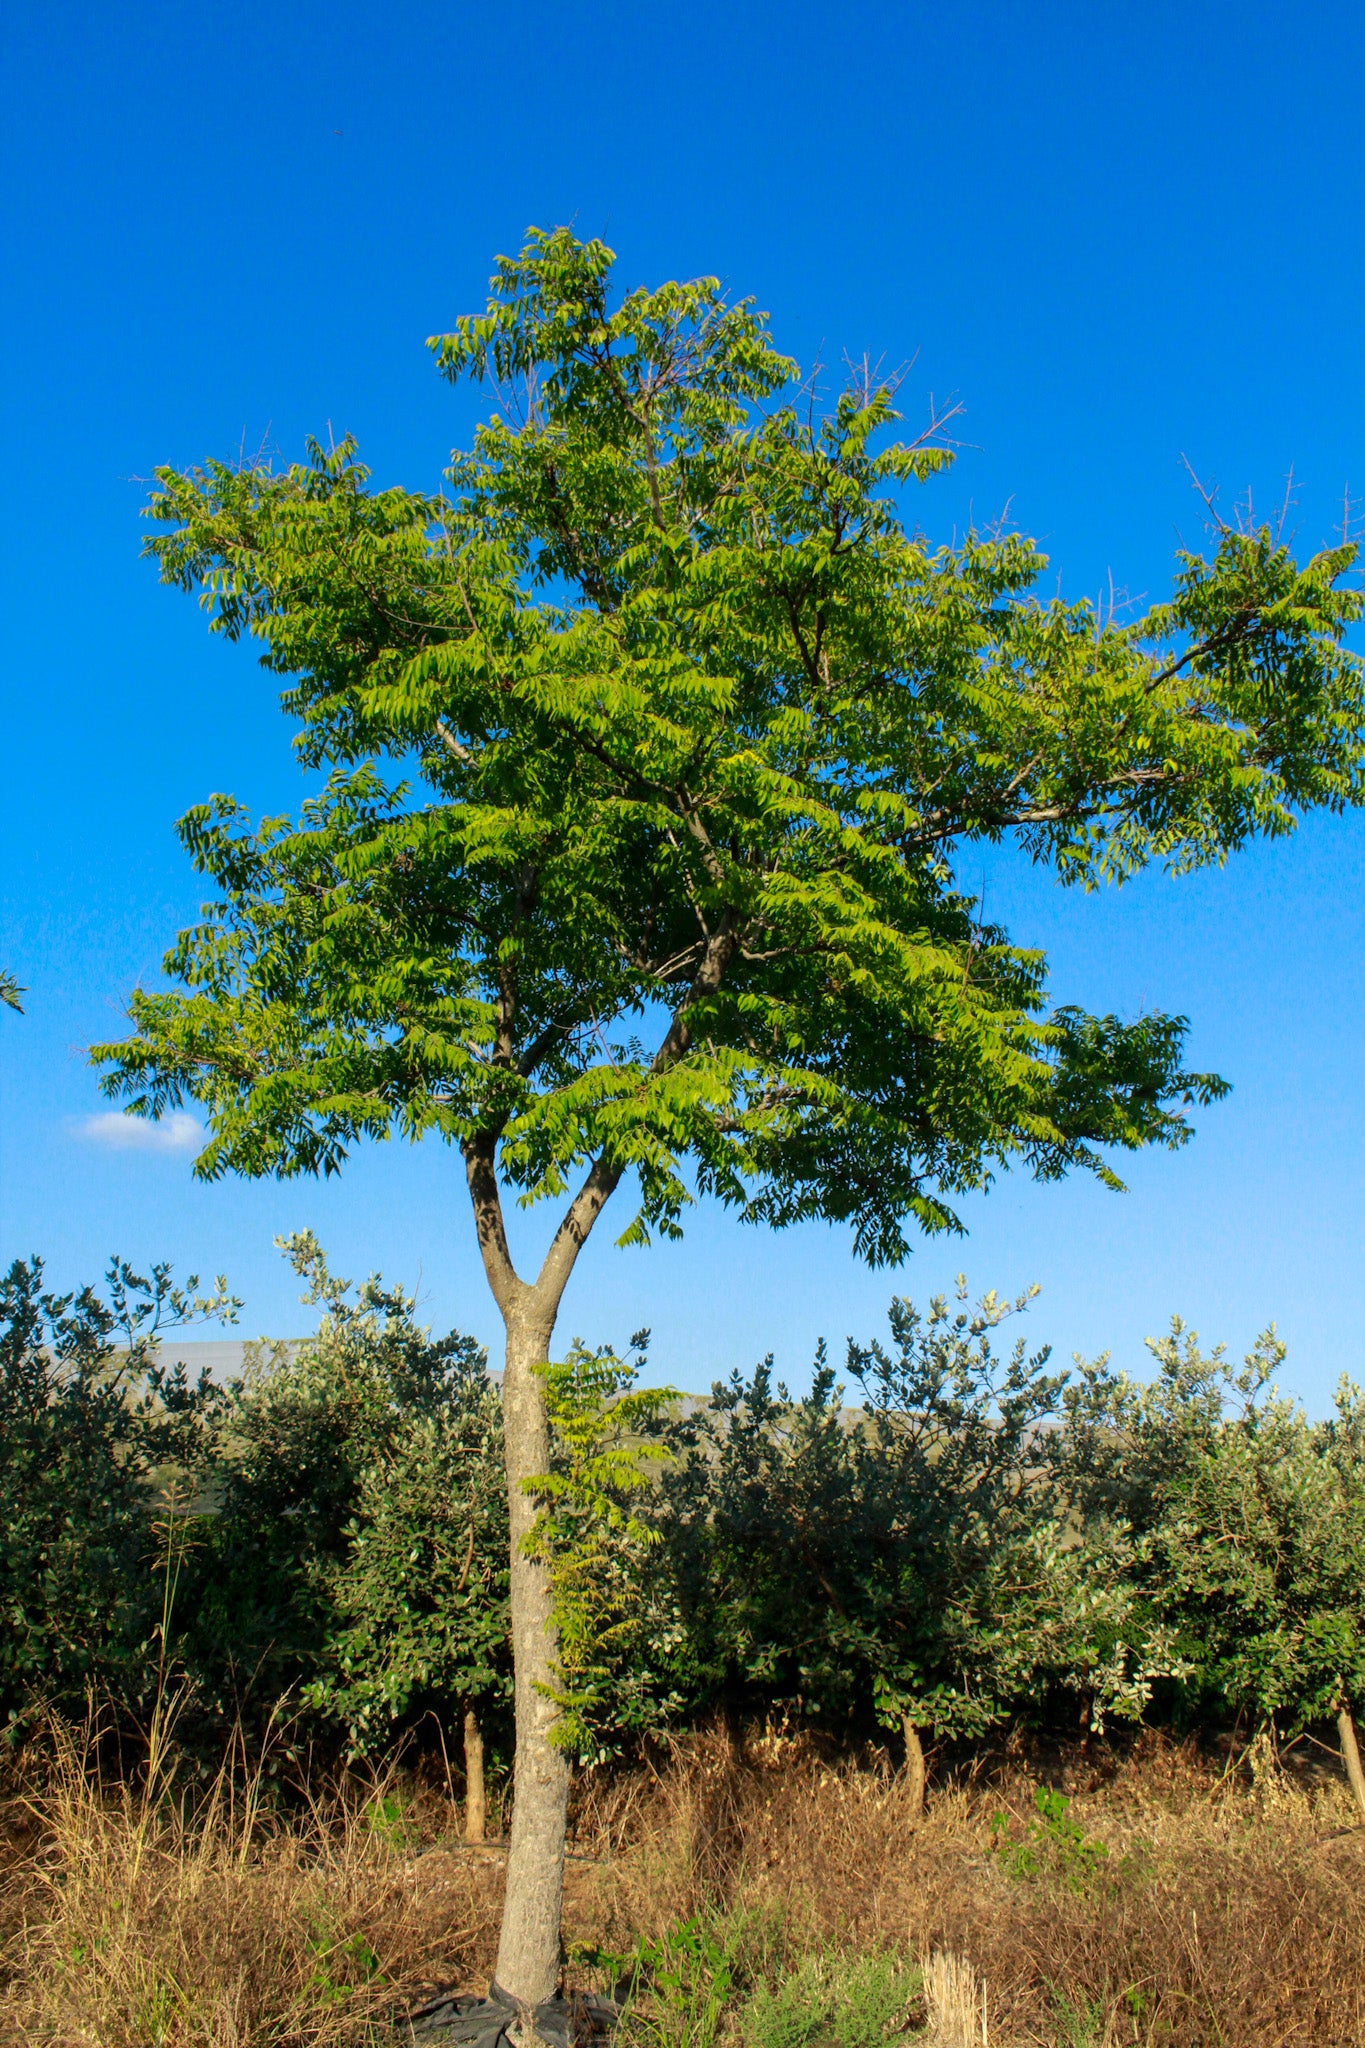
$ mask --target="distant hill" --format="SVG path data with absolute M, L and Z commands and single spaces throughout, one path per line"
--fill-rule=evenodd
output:
M 159 1345 L 156 1354 L 158 1363 L 165 1368 L 182 1361 L 192 1382 L 204 1371 L 214 1381 L 224 1383 L 242 1374 L 247 1344 L 253 1341 L 269 1343 L 276 1340 L 223 1339 L 209 1340 L 180 1340 L 172 1338 Z M 292 1354 L 309 1340 L 302 1338 L 281 1340 Z

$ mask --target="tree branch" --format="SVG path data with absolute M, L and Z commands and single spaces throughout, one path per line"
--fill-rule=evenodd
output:
M 665 1036 L 651 1064 L 651 1075 L 663 1073 L 685 1056 L 692 1044 L 692 1033 L 686 1021 L 687 1012 L 698 1000 L 718 992 L 726 969 L 738 945 L 731 913 L 727 911 L 718 930 L 709 938 L 686 997 L 676 1008 Z
M 465 765 L 472 765 L 475 760 L 474 754 L 460 742 L 455 737 L 442 718 L 438 717 L 435 722 L 435 730 L 441 741 L 454 758 Z
M 543 1290 L 551 1296 L 556 1309 L 579 1253 L 600 1213 L 622 1178 L 624 1167 L 608 1164 L 603 1154 L 594 1164 L 556 1231 L 535 1284 L 537 1295 Z
M 514 1268 L 506 1238 L 503 1212 L 495 1165 L 497 1132 L 486 1132 L 462 1145 L 480 1252 L 491 1291 L 505 1318 L 527 1290 Z
M 1102 788 L 1099 800 L 1030 805 L 1016 810 L 993 812 L 980 808 L 970 816 L 938 814 L 945 822 L 901 836 L 894 843 L 903 851 L 916 850 L 973 832 L 1006 830 L 1042 824 L 1084 823 L 1103 815 L 1106 805 L 1102 798 L 1108 793 L 1180 787 L 1190 779 L 1185 775 L 1174 775 L 1163 769 L 1131 769 L 1112 776 Z
M 556 1308 L 580 1251 L 601 1212 L 623 1177 L 624 1165 L 609 1162 L 605 1154 L 598 1157 L 556 1231 L 533 1290 L 548 1295 Z M 685 1021 L 686 1010 L 697 1000 L 718 990 L 737 943 L 727 913 L 723 928 L 709 940 L 684 1002 L 679 1005 L 650 1068 L 651 1075 L 661 1073 L 685 1056 L 693 1037 Z M 500 1209 L 496 1220 L 501 1230 Z

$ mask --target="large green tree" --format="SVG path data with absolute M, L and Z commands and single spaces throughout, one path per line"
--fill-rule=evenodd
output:
M 506 1326 L 505 1417 L 518 1730 L 515 1805 L 497 1980 L 524 2007 L 556 1983 L 567 1763 L 555 1740 L 555 1635 L 548 1567 L 523 1544 L 549 1458 L 542 1374 L 565 1284 L 599 1214 L 624 1181 L 633 1190 L 620 1240 L 676 1231 L 691 1199 L 710 1194 L 751 1222 L 838 1219 L 867 1259 L 897 1261 L 911 1232 L 955 1227 L 952 1201 L 1013 1161 L 1045 1180 L 1082 1166 L 1115 1185 L 1110 1149 L 1184 1142 L 1187 1111 L 1222 1085 L 1181 1069 L 1183 1019 L 1093 1017 L 1049 1003 L 1044 959 L 986 922 L 957 876 L 964 848 L 1008 838 L 1064 880 L 1088 886 L 1163 861 L 1183 871 L 1361 794 L 1362 674 L 1341 640 L 1361 601 L 1339 586 L 1353 550 L 1338 547 L 1301 566 L 1266 532 L 1217 531 L 1209 558 L 1180 556 L 1173 599 L 1129 624 L 1032 594 L 1045 559 L 1027 538 L 1002 531 L 934 549 L 903 523 L 901 495 L 950 461 L 937 436 L 897 440 L 894 387 L 858 376 L 828 406 L 773 344 L 763 315 L 707 279 L 612 297 L 610 250 L 557 229 L 497 265 L 486 310 L 431 343 L 444 374 L 492 381 L 497 405 L 436 496 L 372 486 L 349 441 L 278 473 L 257 464 L 159 472 L 151 549 L 166 581 L 198 593 L 221 634 L 258 639 L 266 668 L 284 677 L 301 759 L 327 777 L 299 817 L 254 825 L 222 795 L 187 816 L 181 835 L 219 896 L 167 957 L 175 989 L 136 992 L 130 1040 L 98 1049 L 109 1089 L 153 1117 L 192 1097 L 209 1112 L 200 1175 L 332 1173 L 359 1139 L 438 1136 L 461 1150 L 482 1261 Z M 503 1228 L 505 1192 L 559 1206 L 540 1269 L 518 1273 Z

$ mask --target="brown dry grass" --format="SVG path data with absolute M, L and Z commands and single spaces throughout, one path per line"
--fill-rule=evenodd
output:
M 353 1787 L 282 1822 L 266 1808 L 259 1776 L 242 1793 L 228 1774 L 193 1797 L 104 1782 L 95 1745 L 59 1730 L 40 1785 L 10 1801 L 0 2041 L 61 2043 L 61 2048 L 327 2048 L 389 2037 L 382 2021 L 406 1988 L 471 1967 L 477 1938 L 492 1916 L 501 1872 L 474 1864 L 422 1871 L 401 1810 L 384 1784 Z
M 583 1923 L 655 1931 L 707 1893 L 722 1906 L 777 1910 L 798 1944 L 942 1952 L 966 1959 L 986 1985 L 993 2043 L 1171 2044 L 1171 2048 L 1360 2048 L 1365 2042 L 1365 1837 L 1335 1773 L 1307 1786 L 1265 1767 L 1255 1779 L 1214 1773 L 1193 1751 L 1150 1740 L 1130 1756 L 1049 1774 L 1072 1797 L 1068 1817 L 1108 1852 L 1071 1869 L 1044 1850 L 1033 1878 L 1008 1873 L 993 1822 L 1004 1811 L 1015 1839 L 1028 1833 L 1037 1778 L 1019 1764 L 936 1793 L 923 1820 L 912 1817 L 896 1775 L 824 1761 L 809 1745 L 772 1738 L 752 1744 L 738 1766 L 718 1741 L 694 1743 L 652 1787 L 652 1822 L 574 1905 Z
M 737 1752 L 718 1735 L 679 1743 L 668 1761 L 582 1791 L 565 1899 L 568 1940 L 621 1952 L 698 1914 L 722 1931 L 745 1975 L 770 1974 L 804 1955 L 892 1949 L 922 1960 L 952 1958 L 985 1990 L 991 2043 L 1137 2048 L 1365 2048 L 1365 1839 L 1335 1778 L 1299 1785 L 1272 1769 L 1220 1778 L 1191 1753 L 1153 1740 L 1127 1758 L 1051 1769 L 1084 1836 L 1108 1851 L 1073 1868 L 1044 1849 L 1035 1875 L 1010 1875 L 992 1821 L 1004 1810 L 1017 1840 L 1033 1818 L 1034 1775 L 1018 1762 L 937 1791 L 922 1821 L 910 1815 L 901 1781 L 881 1764 L 837 1762 L 808 1743 L 767 1735 Z M 362 1787 L 284 1822 L 220 1785 L 195 1811 L 101 1783 L 88 1755 L 67 1738 L 41 1787 L 12 1810 L 0 2038 L 86 2048 L 324 2048 L 392 2038 L 392 2014 L 425 1987 L 487 1981 L 500 1905 L 501 1853 L 463 1850 L 449 1801 L 407 1785 L 400 1827 L 394 1788 Z

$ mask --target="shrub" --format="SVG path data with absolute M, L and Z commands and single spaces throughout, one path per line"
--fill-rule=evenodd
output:
M 1221 1347 L 1206 1355 L 1177 1319 L 1168 1337 L 1151 1343 L 1159 1372 L 1149 1385 L 1112 1373 L 1105 1358 L 1085 1367 L 1065 1397 L 1066 1425 L 1053 1450 L 1076 1504 L 1093 1520 L 1110 1513 L 1135 1526 L 1143 1539 L 1131 1576 L 1152 1613 L 1175 1631 L 1183 1657 L 1185 1710 L 1200 1718 L 1242 1717 L 1256 1726 L 1294 1730 L 1329 1715 L 1360 1710 L 1365 1696 L 1365 1396 L 1345 1382 L 1338 1388 L 1332 1420 L 1316 1425 L 1275 1387 L 1285 1350 L 1271 1329 L 1238 1368 L 1230 1365 Z
M 446 1722 L 466 1702 L 497 1704 L 510 1690 L 507 1611 L 507 1525 L 499 1399 L 480 1346 L 455 1332 L 436 1342 L 413 1319 L 414 1302 L 374 1277 L 355 1291 L 331 1275 L 315 1238 L 307 1232 L 285 1241 L 286 1252 L 324 1314 L 317 1336 L 296 1349 L 261 1347 L 242 1381 L 232 1388 L 218 1450 L 219 1509 L 211 1551 L 201 1561 L 190 1661 L 202 1686 L 237 1714 L 253 1701 L 257 1721 L 285 1692 L 295 1692 L 314 1724 L 340 1728 L 353 1751 L 384 1748 L 427 1712 Z
M 998 1721 L 1031 1706 L 1048 1685 L 1069 1689 L 1096 1726 L 1108 1712 L 1140 1717 L 1154 1676 L 1172 1663 L 1167 1638 L 1138 1612 L 1129 1574 L 1133 1546 L 1115 1518 L 1077 1516 L 1054 1487 L 1044 1443 L 1065 1379 L 1047 1373 L 1048 1351 L 995 1357 L 991 1333 L 1025 1306 L 987 1296 L 974 1313 L 936 1298 L 926 1319 L 906 1300 L 891 1304 L 891 1347 L 849 1345 L 849 1367 L 864 1401 L 851 1411 L 821 1350 L 810 1395 L 796 1402 L 772 1378 L 770 1363 L 714 1388 L 709 1407 L 673 1426 L 679 1461 L 661 1477 L 662 1568 L 673 1573 L 688 1629 L 679 1683 L 700 1704 L 792 1713 L 825 1726 L 899 1722 L 913 1748 L 921 1726 L 937 1736 L 977 1737 Z
M 163 1371 L 154 1356 L 159 1337 L 197 1317 L 231 1315 L 235 1309 L 221 1280 L 213 1297 L 199 1297 L 197 1278 L 178 1290 L 163 1265 L 144 1278 L 117 1259 L 110 1264 L 103 1298 L 89 1287 L 63 1297 L 44 1291 L 42 1261 L 16 1261 L 0 1282 L 0 1709 L 14 1732 L 40 1702 L 80 1711 L 91 1689 L 134 1711 L 145 1705 L 164 1661 L 165 1511 L 168 1493 L 183 1506 L 185 1481 L 200 1478 L 220 1397 L 206 1381 L 190 1386 L 182 1369 Z

